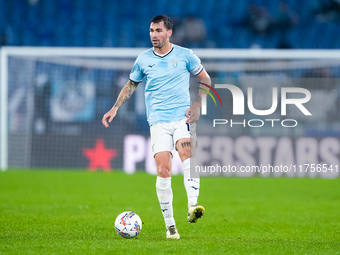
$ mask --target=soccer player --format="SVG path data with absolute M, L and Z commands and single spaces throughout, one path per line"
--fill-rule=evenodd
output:
M 200 79 L 202 83 L 211 84 L 210 77 L 202 65 L 200 60 L 191 50 L 170 43 L 169 39 L 172 34 L 173 23 L 166 15 L 158 15 L 150 21 L 150 36 L 153 47 L 139 55 L 135 62 L 130 74 L 129 80 L 120 93 L 115 104 L 102 118 L 102 124 L 107 128 L 116 115 L 120 106 L 128 100 L 144 77 L 146 78 L 145 97 L 147 117 L 150 128 L 152 148 L 157 168 L 156 190 L 166 227 L 166 238 L 180 239 L 173 215 L 173 195 L 171 185 L 171 152 L 174 148 L 178 151 L 180 158 L 183 163 L 184 181 L 188 199 L 188 215 L 187 219 L 189 223 L 194 223 L 203 216 L 205 211 L 204 207 L 197 204 L 200 182 L 199 178 L 190 178 L 190 163 L 195 165 L 194 150 L 196 142 L 195 122 L 200 118 L 201 97 L 204 92 L 200 90 L 197 100 L 190 106 L 189 84 L 190 72 Z

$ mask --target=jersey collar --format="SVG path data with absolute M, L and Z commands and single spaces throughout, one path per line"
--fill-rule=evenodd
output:
M 168 55 L 172 52 L 174 48 L 173 44 L 171 44 L 171 48 L 167 53 L 163 54 L 159 54 L 154 51 L 154 48 L 153 49 L 153 50 L 152 50 L 155 55 L 159 57 L 163 58 Z

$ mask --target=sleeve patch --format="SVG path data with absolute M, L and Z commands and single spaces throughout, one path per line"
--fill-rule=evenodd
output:
M 197 68 L 193 69 L 192 72 L 194 75 L 198 75 L 203 69 L 203 67 L 201 63 Z

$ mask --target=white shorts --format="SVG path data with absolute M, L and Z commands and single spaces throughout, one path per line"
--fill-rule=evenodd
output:
M 185 138 L 193 138 L 196 142 L 196 124 L 194 123 L 190 124 L 186 122 L 186 118 L 178 121 L 166 123 L 159 123 L 155 124 L 150 127 L 151 141 L 153 156 L 159 152 L 168 151 L 172 152 L 175 147 L 178 140 Z

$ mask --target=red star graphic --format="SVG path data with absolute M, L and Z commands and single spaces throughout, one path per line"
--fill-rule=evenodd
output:
M 87 157 L 88 158 L 90 162 L 89 163 L 88 168 L 90 171 L 94 171 L 97 169 L 102 169 L 105 171 L 109 171 L 111 170 L 111 166 L 110 161 L 114 158 L 115 158 L 117 154 L 117 150 L 115 149 L 109 149 L 105 148 L 104 140 L 102 139 L 98 139 L 97 138 L 95 147 L 93 149 L 87 148 L 83 149 L 83 155 Z

